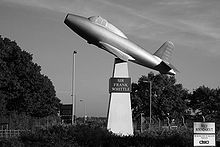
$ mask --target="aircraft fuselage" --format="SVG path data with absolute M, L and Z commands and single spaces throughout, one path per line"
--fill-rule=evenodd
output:
M 160 68 L 160 65 L 162 61 L 163 60 L 158 57 L 149 53 L 145 50 L 139 46 L 132 42 L 126 38 L 115 33 L 110 31 L 104 27 L 100 25 L 92 23 L 88 18 L 83 17 L 71 14 L 68 14 L 65 19 L 64 23 L 80 36 L 86 40 L 89 44 L 93 44 L 107 51 L 116 56 L 118 55 L 114 53 L 114 49 L 119 51 L 123 56 L 123 52 L 124 53 L 129 56 L 128 60 L 138 64 L 152 69 L 157 70 L 162 73 L 172 74 L 172 75 L 176 73 L 174 71 L 170 72 L 171 68 Z

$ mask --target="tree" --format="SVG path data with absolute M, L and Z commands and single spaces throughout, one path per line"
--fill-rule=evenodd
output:
M 188 90 L 184 89 L 181 84 L 176 84 L 176 81 L 174 76 L 169 76 L 160 74 L 156 75 L 155 75 L 151 72 L 146 76 L 142 76 L 138 81 L 138 83 L 132 83 L 132 88 L 131 99 L 133 112 L 133 116 L 136 116 L 140 114 L 140 113 L 144 113 L 145 116 L 149 116 L 149 93 L 150 95 L 149 89 L 150 91 L 149 82 L 146 81 L 151 81 L 152 83 L 152 113 L 153 117 L 161 119 L 168 118 L 166 117 L 178 119 L 176 118 L 182 119 L 181 116 L 183 116 L 185 112 L 186 108 L 186 101 L 188 93 Z
M 0 111 L 2 111 L 2 114 L 7 112 L 14 111 L 20 113 L 22 112 L 35 117 L 42 117 L 47 116 L 51 114 L 57 114 L 58 109 L 60 100 L 56 97 L 56 93 L 53 85 L 49 78 L 41 73 L 41 67 L 32 61 L 32 55 L 25 51 L 20 49 L 16 42 L 12 41 L 7 38 L 3 39 L 0 35 L 0 96 L 1 98 Z
M 205 86 L 201 86 L 195 90 L 190 94 L 189 99 L 189 107 L 190 107 L 195 111 L 197 116 L 204 117 L 205 117 L 206 121 L 208 120 L 211 121 L 218 118 L 219 120 L 220 108 L 220 89 L 211 89 Z

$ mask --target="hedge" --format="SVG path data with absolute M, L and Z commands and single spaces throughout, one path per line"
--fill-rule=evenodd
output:
M 148 130 L 145 132 L 140 134 L 136 134 L 133 136 L 124 136 L 116 135 L 110 132 L 103 128 L 86 124 L 80 124 L 82 125 L 68 126 L 64 126 L 60 125 L 51 127 L 47 129 L 41 129 L 34 132 L 24 132 L 19 138 L 9 139 L 0 139 L 0 146 L 21 147 L 30 147 L 28 146 L 35 147 L 144 147 L 148 146 L 153 147 L 193 147 L 193 134 L 192 129 L 181 128 L 172 130 L 170 129 L 156 129 Z M 217 147 L 219 144 L 217 141 Z

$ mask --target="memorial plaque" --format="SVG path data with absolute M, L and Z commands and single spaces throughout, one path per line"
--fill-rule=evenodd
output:
M 112 92 L 119 93 L 130 93 L 131 91 L 131 78 L 110 78 L 109 83 L 109 92 L 112 93 Z

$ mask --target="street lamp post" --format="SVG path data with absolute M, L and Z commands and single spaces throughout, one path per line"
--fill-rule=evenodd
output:
M 203 120 L 204 123 L 205 121 L 205 117 L 202 112 L 197 113 L 200 115 L 201 115 L 201 116 Z
M 170 125 L 171 127 L 170 122 L 169 113 L 167 113 L 167 118 L 166 116 L 168 123 L 169 128 L 170 130 Z
M 86 104 L 85 100 L 81 99 L 80 102 L 84 102 L 84 124 L 86 121 L 86 116 L 87 118 L 86 113 Z
M 76 121 L 75 116 L 75 104 L 76 100 L 75 87 L 75 56 L 77 52 L 75 51 L 73 51 L 73 63 L 72 67 L 73 65 L 72 70 L 72 95 L 71 93 L 72 99 L 72 125 L 75 124 L 75 119 Z
M 205 122 L 205 118 L 202 114 L 203 122 Z
M 149 88 L 150 94 L 149 92 L 150 101 L 149 99 L 150 103 L 149 101 L 150 105 L 150 118 L 149 129 L 151 129 L 152 119 L 151 120 L 152 116 L 152 81 L 144 81 L 142 82 L 149 83 L 150 87 Z

